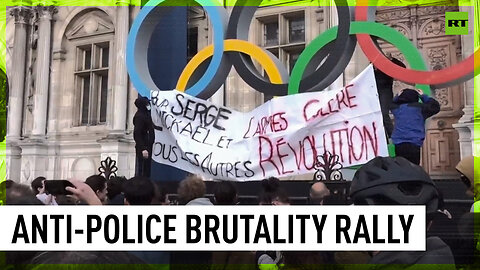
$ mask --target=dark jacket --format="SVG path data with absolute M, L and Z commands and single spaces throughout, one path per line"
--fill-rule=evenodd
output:
M 392 87 L 393 89 L 393 83 L 394 79 L 380 70 L 375 68 L 374 72 L 376 83 L 378 96 L 382 113 L 383 122 L 386 133 L 388 138 L 390 138 L 392 134 L 394 127 L 391 119 L 389 114 L 393 98 L 394 97 Z M 406 66 L 399 60 L 395 58 L 392 58 L 392 62 L 402 67 Z
M 394 79 L 380 70 L 376 68 L 375 67 L 374 73 L 376 81 L 377 89 L 379 96 L 380 100 L 381 99 L 385 96 L 386 97 L 391 97 L 388 99 L 388 103 L 392 103 L 391 102 L 393 98 L 393 91 L 392 93 L 393 81 Z M 403 68 L 407 67 L 401 61 L 395 58 L 392 58 L 392 62 L 399 66 L 403 67 Z
M 136 144 L 135 146 L 137 155 L 141 157 L 143 150 L 147 150 L 151 158 L 153 142 L 154 144 L 154 130 L 150 112 L 147 108 L 147 105 L 149 105 L 149 100 L 145 98 L 141 97 L 135 100 L 135 105 L 138 109 L 133 119 L 134 129 L 134 139 Z
M 371 264 L 375 264 L 375 269 L 391 269 L 389 268 L 398 269 L 424 269 L 425 266 L 421 264 L 434 264 L 438 267 L 434 269 L 456 269 L 453 255 L 450 248 L 438 237 L 430 237 L 426 239 L 426 251 L 409 251 L 379 252 L 377 255 L 373 256 L 369 263 Z M 399 265 L 403 265 L 403 267 L 399 268 Z
M 425 138 L 425 120 L 430 117 L 436 114 L 440 111 L 440 104 L 434 99 L 426 95 L 419 96 L 417 91 L 410 89 L 406 89 L 400 96 L 396 96 L 393 101 L 392 110 L 395 120 L 395 126 L 392 135 L 393 144 L 397 145 L 403 143 L 410 143 L 421 147 Z M 417 102 L 419 97 L 423 103 Z

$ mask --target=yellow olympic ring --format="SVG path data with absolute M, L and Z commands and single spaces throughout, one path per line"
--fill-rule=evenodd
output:
M 259 47 L 247 41 L 235 39 L 224 40 L 224 50 L 244 53 L 250 56 L 260 64 L 267 74 L 273 84 L 278 84 L 286 83 L 282 79 L 281 75 L 275 64 L 268 54 Z M 214 50 L 213 45 L 210 45 L 203 49 L 194 56 L 189 62 L 183 71 L 177 83 L 176 88 L 178 90 L 184 92 L 190 78 L 196 69 L 206 60 L 213 55 Z

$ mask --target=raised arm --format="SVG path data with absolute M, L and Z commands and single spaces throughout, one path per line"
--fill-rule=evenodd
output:
M 420 96 L 420 98 L 423 102 L 422 107 L 422 112 L 424 119 L 426 119 L 436 114 L 440 111 L 440 105 L 438 101 L 431 97 L 427 95 L 424 94 Z

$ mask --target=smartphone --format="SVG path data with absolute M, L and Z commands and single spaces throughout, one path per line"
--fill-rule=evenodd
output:
M 58 195 L 71 195 L 73 194 L 65 189 L 67 187 L 75 187 L 72 183 L 66 180 L 45 180 L 44 182 L 45 190 L 47 193 L 55 196 Z

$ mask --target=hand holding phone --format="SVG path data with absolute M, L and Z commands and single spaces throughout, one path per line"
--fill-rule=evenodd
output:
M 66 180 L 45 180 L 44 183 L 46 193 L 50 194 L 54 196 L 63 195 L 71 195 L 74 193 L 70 193 L 72 192 L 66 190 L 66 187 L 75 187 L 72 183 Z
M 74 180 L 70 180 L 73 185 L 72 187 L 67 187 L 66 189 L 73 194 L 72 197 L 74 197 L 85 202 L 90 205 L 102 205 L 102 203 L 98 198 L 94 191 L 88 185 L 83 182 Z

